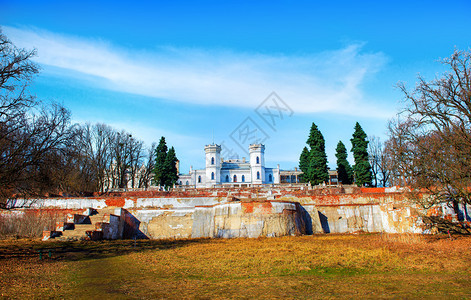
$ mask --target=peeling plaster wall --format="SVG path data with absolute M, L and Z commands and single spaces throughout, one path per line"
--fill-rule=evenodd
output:
M 248 237 L 250 238 L 264 236 L 268 237 L 301 234 L 305 233 L 306 229 L 305 223 L 302 219 L 303 215 L 295 203 L 264 201 L 266 202 L 238 202 L 226 203 L 211 207 L 197 207 L 194 216 L 194 224 L 192 233 L 192 237 L 221 237 L 225 238 L 242 237 Z
M 296 203 L 274 202 L 267 201 L 259 202 L 240 202 L 236 201 L 204 206 L 197 206 L 192 209 L 181 209 L 177 208 L 167 209 L 145 209 L 127 210 L 141 222 L 139 228 L 148 238 L 175 238 L 222 237 L 226 238 L 241 237 L 279 236 L 301 234 L 306 233 L 306 226 L 303 220 L 303 215 Z
M 164 210 L 160 209 L 140 209 L 136 210 L 127 210 L 140 221 L 140 225 L 139 229 L 149 238 L 157 239 L 160 238 L 190 238 L 192 230 L 193 222 L 192 218 L 194 209 L 174 209 L 170 210 L 168 209 Z
M 408 233 L 419 233 L 423 230 L 419 227 L 421 219 L 416 215 L 412 215 L 409 207 L 398 209 L 393 209 L 387 204 L 373 204 L 371 205 L 330 206 L 319 206 L 318 209 L 323 230 L 327 233 L 341 233 L 366 232 Z
M 320 224 L 313 224 L 312 229 L 313 233 L 323 232 L 328 233 L 378 232 L 397 233 L 423 233 L 422 220 L 418 215 L 425 214 L 426 210 L 421 210 L 413 205 L 405 198 L 404 194 L 398 192 L 397 188 L 383 189 L 363 189 L 359 192 L 350 194 L 339 193 L 307 196 L 295 196 L 287 194 L 276 199 L 291 201 L 297 201 L 308 211 L 311 216 L 315 213 L 314 208 L 316 209 L 320 220 Z
M 112 206 L 122 207 L 126 209 L 141 208 L 177 208 L 194 207 L 200 205 L 213 205 L 226 200 L 226 198 L 214 197 L 199 197 L 177 198 L 124 198 L 126 197 L 118 199 L 112 198 L 62 198 L 40 199 L 34 201 L 31 205 L 26 205 L 36 209 L 48 208 L 69 209 L 84 209 L 89 208 L 100 209 Z M 18 200 L 18 205 L 21 205 L 21 200 Z
M 109 207 L 117 207 L 116 215 L 121 216 L 118 230 L 125 238 L 139 237 L 160 238 L 219 237 L 244 237 L 275 236 L 296 234 L 370 232 L 382 232 L 395 233 L 412 232 L 417 233 L 424 232 L 421 215 L 428 213 L 454 219 L 458 218 L 452 209 L 444 205 L 425 211 L 416 207 L 407 200 L 405 195 L 399 188 L 359 188 L 350 186 L 345 188 L 267 187 L 247 189 L 243 188 L 196 189 L 168 192 L 153 191 L 148 193 L 140 192 L 119 193 L 100 197 L 86 198 L 51 198 L 37 200 L 30 208 L 39 209 L 81 210 L 90 207 L 97 209 Z M 468 211 L 471 207 L 460 207 L 463 216 L 469 219 Z M 234 196 L 238 197 L 242 201 L 232 201 Z
M 88 208 L 100 209 L 104 208 L 108 206 L 105 199 L 83 198 L 65 198 L 67 199 L 59 198 L 53 198 L 49 199 L 40 199 L 36 200 L 31 204 L 31 208 L 36 209 L 48 208 L 71 209 L 80 210 Z
M 227 200 L 225 198 L 211 197 L 189 197 L 187 198 L 139 198 L 135 201 L 130 201 L 126 202 L 126 206 L 124 208 L 128 209 L 131 208 L 189 208 L 189 207 L 193 208 L 197 206 L 208 205 L 214 205 L 222 202 Z

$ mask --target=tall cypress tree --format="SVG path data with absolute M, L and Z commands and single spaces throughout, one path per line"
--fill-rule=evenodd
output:
M 354 158 L 355 164 L 353 167 L 355 183 L 359 186 L 364 186 L 371 185 L 372 181 L 372 177 L 371 166 L 369 162 L 367 149 L 368 145 L 367 136 L 358 122 L 355 125 L 353 136 L 351 140 L 352 146 L 352 150 Z
M 300 156 L 299 167 L 300 169 L 303 173 L 302 178 L 302 182 L 306 182 L 309 181 L 309 173 L 310 157 L 310 153 L 307 147 L 304 147 L 304 148 Z
M 155 155 L 154 178 L 155 183 L 160 184 L 158 185 L 164 186 L 166 180 L 165 176 L 166 174 L 164 165 L 167 157 L 167 149 L 168 149 L 166 144 L 165 137 L 162 136 L 156 149 Z
M 336 150 L 337 165 L 338 179 L 343 184 L 351 184 L 353 181 L 353 171 L 347 159 L 348 155 L 347 154 L 347 150 L 345 146 L 342 141 L 339 141 Z
M 178 178 L 178 172 L 176 167 L 177 159 L 175 152 L 174 147 L 172 147 L 168 150 L 164 164 L 164 172 L 165 176 L 164 181 L 164 186 L 169 187 L 167 188 L 173 187 L 173 185 L 177 182 Z
M 307 143 L 310 147 L 310 156 L 308 172 L 309 174 L 309 180 L 311 184 L 316 185 L 324 182 L 329 179 L 327 164 L 327 157 L 325 151 L 325 142 L 324 138 L 322 134 L 318 128 L 315 123 L 312 123 L 309 136 Z

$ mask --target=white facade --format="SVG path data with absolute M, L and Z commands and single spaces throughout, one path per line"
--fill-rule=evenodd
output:
M 205 170 L 193 170 L 191 167 L 189 174 L 180 174 L 178 184 L 184 186 L 190 186 L 198 188 L 208 188 L 218 186 L 236 186 L 270 184 L 280 184 L 280 171 L 279 166 L 276 168 L 265 168 L 264 154 L 265 146 L 262 144 L 254 144 L 249 146 L 249 152 L 250 154 L 249 161 L 236 159 L 232 159 L 224 161 L 220 158 L 221 150 L 221 146 L 215 144 L 205 146 Z

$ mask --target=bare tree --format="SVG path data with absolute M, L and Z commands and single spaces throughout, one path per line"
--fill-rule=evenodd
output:
M 82 168 L 89 169 L 93 187 L 93 191 L 105 192 L 113 186 L 111 181 L 112 175 L 111 171 L 112 167 L 112 146 L 114 142 L 116 133 L 114 129 L 107 125 L 98 123 L 99 124 L 92 125 L 88 123 L 79 127 L 79 137 L 77 143 L 79 146 L 80 152 L 84 159 Z
M 129 177 L 130 183 L 132 188 L 137 188 L 139 185 L 139 174 L 142 170 L 141 169 L 143 165 L 143 161 L 144 143 L 141 141 L 133 138 L 129 140 L 129 145 L 128 149 L 129 153 Z
M 112 188 L 118 188 L 122 189 L 128 188 L 129 184 L 133 188 L 138 186 L 139 179 L 138 178 L 138 173 L 143 163 L 143 142 L 135 139 L 130 133 L 123 131 L 119 132 L 115 132 L 111 144 L 112 165 L 111 166 Z
M 386 146 L 387 145 L 383 144 L 381 149 L 379 165 L 378 164 L 379 172 L 378 171 L 379 176 L 380 186 L 385 187 L 391 186 L 390 177 L 390 169 L 389 167 L 391 163 L 390 157 L 387 152 L 386 150 Z
M 406 109 L 401 113 L 397 121 L 390 122 L 390 136 L 387 149 L 391 159 L 390 168 L 393 182 L 410 186 L 415 190 L 425 189 L 434 196 L 419 201 L 426 206 L 445 202 L 464 203 L 471 204 L 471 72 L 471 51 L 460 51 L 456 50 L 450 58 L 443 59 L 442 63 L 449 67 L 449 71 L 429 82 L 419 76 L 415 90 L 409 91 L 402 82 L 399 87 L 405 96 Z
M 94 191 L 107 192 L 109 189 L 130 187 L 135 188 L 140 186 L 140 175 L 143 171 L 144 149 L 144 143 L 134 138 L 131 134 L 124 131 L 119 132 L 107 125 L 103 124 L 90 125 L 90 124 L 79 126 L 79 141 L 77 141 L 82 155 L 85 159 L 82 163 L 81 169 L 92 169 L 91 173 L 94 183 Z
M 151 147 L 148 149 L 147 154 L 147 158 L 145 166 L 141 167 L 141 171 L 139 174 L 139 183 L 138 187 L 147 189 L 150 185 L 151 181 L 153 177 L 153 172 L 155 165 L 155 159 L 156 143 L 153 143 Z
M 12 208 L 24 202 L 15 200 L 19 198 L 25 199 L 42 196 L 49 193 L 65 193 L 74 194 L 99 191 L 104 192 L 111 188 L 148 187 L 154 163 L 155 144 L 148 156 L 147 165 L 144 166 L 144 143 L 136 139 L 130 134 L 124 131 L 119 132 L 109 126 L 102 124 L 70 125 L 70 112 L 58 103 L 46 103 L 38 101 L 28 93 L 27 87 L 40 68 L 30 60 L 36 51 L 29 51 L 15 47 L 0 31 L 0 209 Z
M 369 136 L 368 139 L 368 156 L 371 167 L 371 169 L 373 177 L 373 186 L 377 188 L 378 182 L 378 177 L 380 161 L 381 157 L 380 153 L 381 149 L 381 145 L 378 137 L 374 136 Z
M 388 156 L 385 151 L 385 145 L 381 141 L 379 137 L 371 136 L 367 139 L 369 140 L 368 147 L 368 151 L 369 159 L 372 170 L 374 186 L 378 186 L 385 187 L 389 185 L 389 175 L 388 160 Z
M 60 105 L 56 104 L 39 103 L 27 92 L 27 86 L 38 71 L 39 67 L 29 60 L 36 52 L 17 48 L 0 32 L 0 208 L 11 208 L 19 204 L 15 198 L 25 198 L 52 191 L 56 182 L 50 172 L 53 158 L 58 156 L 66 150 L 71 139 L 70 115 L 69 111 Z
M 0 208 L 11 208 L 12 199 L 19 197 L 24 198 L 57 190 L 54 185 L 57 181 L 53 179 L 53 175 L 50 171 L 57 167 L 57 161 L 53 157 L 58 157 L 64 154 L 70 143 L 72 132 L 69 124 L 70 112 L 56 103 L 39 109 L 31 109 L 16 116 L 15 120 L 1 121 L 3 133 L 0 139 L 0 151 L 1 155 L 0 166 L 0 197 L 1 201 Z
M 14 119 L 23 112 L 34 104 L 34 97 L 28 94 L 26 88 L 33 78 L 39 71 L 39 67 L 29 59 L 36 55 L 36 50 L 28 50 L 17 48 L 2 32 L 0 27 L 0 102 L 0 117 L 8 119 Z

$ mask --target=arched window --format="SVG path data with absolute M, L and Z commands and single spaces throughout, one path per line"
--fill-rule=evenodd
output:
M 261 172 L 257 171 L 257 179 L 260 179 L 260 173 Z
M 237 177 L 235 174 L 233 177 L 233 182 L 237 182 Z
M 214 172 L 212 172 L 211 175 L 211 180 L 214 180 Z
M 243 174 L 241 180 L 243 182 L 245 182 L 245 176 Z
M 211 165 L 214 165 L 214 157 L 212 157 L 211 160 Z
M 226 182 L 229 182 L 229 175 L 226 175 L 225 179 L 226 177 Z
M 272 182 L 272 176 L 273 175 L 269 174 L 269 182 Z
M 189 184 L 189 182 L 187 180 L 186 183 L 187 187 Z
M 198 176 L 198 183 L 201 183 L 201 176 Z
M 256 160 L 256 164 L 257 164 L 261 163 L 259 161 L 259 157 L 257 155 Z

